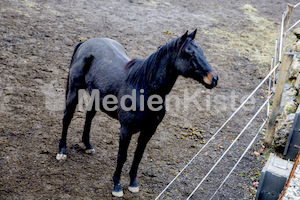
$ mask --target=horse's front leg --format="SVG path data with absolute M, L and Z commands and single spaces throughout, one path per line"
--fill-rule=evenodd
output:
M 138 167 L 143 155 L 145 149 L 148 142 L 151 138 L 155 131 L 156 130 L 149 131 L 151 130 L 146 130 L 148 131 L 141 131 L 138 141 L 137 147 L 135 152 L 134 159 L 132 164 L 131 169 L 129 173 L 130 177 L 130 184 L 128 188 L 129 191 L 133 193 L 135 193 L 139 192 L 139 189 L 136 178 L 137 178 L 137 173 Z
M 127 158 L 127 152 L 129 144 L 131 139 L 132 133 L 128 131 L 128 128 L 124 126 L 121 126 L 120 136 L 119 147 L 118 155 L 117 160 L 117 165 L 116 170 L 113 177 L 114 184 L 114 188 L 112 192 L 112 195 L 118 197 L 124 196 L 123 195 L 123 193 L 122 188 L 120 182 L 120 178 L 122 169 L 125 162 Z

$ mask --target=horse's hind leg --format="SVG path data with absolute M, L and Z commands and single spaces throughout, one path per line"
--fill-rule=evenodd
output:
M 66 108 L 64 112 L 63 123 L 62 136 L 59 145 L 59 152 L 56 157 L 57 160 L 61 160 L 66 159 L 66 141 L 68 128 L 71 121 L 73 117 L 74 112 L 78 103 L 78 98 L 77 89 L 73 89 L 68 91 L 66 102 Z
M 92 110 L 88 111 L 87 111 L 86 115 L 86 119 L 84 127 L 84 129 L 82 137 L 82 141 L 84 144 L 86 148 L 85 151 L 86 153 L 93 154 L 95 151 L 91 144 L 90 143 L 90 131 L 92 120 L 94 117 L 96 113 L 95 107 L 93 107 Z

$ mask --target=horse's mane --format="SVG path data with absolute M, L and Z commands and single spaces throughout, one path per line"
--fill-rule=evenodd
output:
M 175 39 L 160 47 L 157 51 L 152 54 L 146 59 L 133 59 L 127 63 L 124 67 L 126 71 L 127 75 L 127 81 L 132 84 L 135 85 L 139 85 L 141 89 L 142 88 L 144 89 L 145 88 L 151 83 L 155 80 L 157 71 L 160 67 L 160 62 L 163 61 L 162 59 L 165 55 L 169 53 L 174 52 L 175 48 L 177 48 L 178 39 Z

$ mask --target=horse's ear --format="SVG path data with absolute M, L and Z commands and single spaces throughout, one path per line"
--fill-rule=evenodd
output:
M 188 36 L 188 29 L 185 34 L 180 37 L 180 44 L 183 44 L 187 38 Z
M 193 41 L 195 37 L 197 32 L 197 29 L 194 29 L 196 30 L 187 36 L 190 37 Z

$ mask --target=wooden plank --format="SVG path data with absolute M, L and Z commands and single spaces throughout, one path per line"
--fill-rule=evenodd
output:
M 300 159 L 300 150 L 296 158 L 292 169 L 289 177 L 283 190 L 280 196 L 279 196 L 278 200 L 282 200 L 286 193 L 286 191 L 290 185 L 290 181 L 295 175 L 294 176 L 297 167 L 298 167 Z

